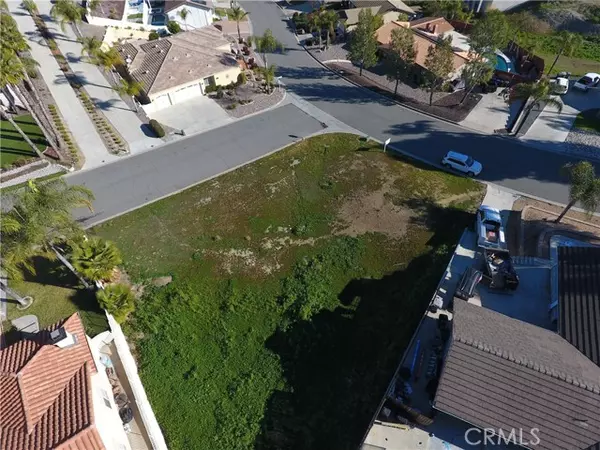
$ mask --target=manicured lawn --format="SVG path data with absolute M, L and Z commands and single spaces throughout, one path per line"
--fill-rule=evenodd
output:
M 7 303 L 7 315 L 9 320 L 25 315 L 32 314 L 37 316 L 42 328 L 53 324 L 79 310 L 85 326 L 87 334 L 92 337 L 108 328 L 108 326 L 104 312 L 99 308 L 93 292 L 80 287 L 76 278 L 57 263 L 39 259 L 36 262 L 36 275 L 25 274 L 25 281 L 9 283 L 10 287 L 22 296 L 30 296 L 34 298 L 34 303 L 26 310 L 22 311 L 18 310 L 15 303 Z
M 125 329 L 137 352 L 141 377 L 171 449 L 355 449 L 361 439 L 463 229 L 473 221 L 472 212 L 483 196 L 483 187 L 470 180 L 419 167 L 382 153 L 379 146 L 342 133 L 311 138 L 269 157 L 95 228 L 93 232 L 116 242 L 124 254 L 125 267 L 134 282 L 171 274 L 174 282 L 163 288 L 147 287 Z
M 593 109 L 585 111 L 579 113 L 575 121 L 574 125 L 576 128 L 593 131 L 600 132 L 600 119 L 599 112 L 600 114 L 600 109 Z
M 27 143 L 8 121 L 0 120 L 0 164 L 2 168 L 8 166 L 19 160 L 24 159 L 37 158 L 36 154 Z M 31 115 L 28 114 L 14 117 L 14 120 L 40 150 L 44 150 L 48 144 L 40 128 Z

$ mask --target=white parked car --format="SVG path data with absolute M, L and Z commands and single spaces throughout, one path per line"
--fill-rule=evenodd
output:
M 587 73 L 587 74 L 575 82 L 573 87 L 584 91 L 588 91 L 588 89 L 598 87 L 600 84 L 600 74 L 596 73 Z
M 477 210 L 476 221 L 476 228 L 478 239 L 478 246 L 485 248 L 503 250 L 507 248 L 506 243 L 504 230 L 501 217 L 499 210 L 485 205 L 483 205 Z
M 481 164 L 470 156 L 453 151 L 449 151 L 444 157 L 441 162 L 443 166 L 453 169 L 466 174 L 470 176 L 476 176 L 480 174 L 483 168 Z
M 567 77 L 564 77 L 558 76 L 554 79 L 550 80 L 550 82 L 552 85 L 552 90 L 554 94 L 562 95 L 567 93 L 569 88 L 569 81 Z

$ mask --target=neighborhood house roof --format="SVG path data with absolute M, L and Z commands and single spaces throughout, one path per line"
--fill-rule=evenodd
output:
M 596 364 L 600 366 L 600 247 L 575 247 L 559 246 L 558 251 L 558 264 L 559 310 L 558 333 Z
M 375 0 L 357 0 L 353 2 L 353 3 L 356 8 L 374 7 L 378 7 L 378 13 L 381 14 L 385 13 L 389 11 L 394 11 L 403 12 L 407 14 L 414 14 L 414 10 L 410 7 L 400 0 L 385 0 L 379 1 Z
M 418 21 L 406 22 L 401 22 L 393 21 L 382 26 L 376 32 L 376 37 L 379 44 L 383 46 L 389 45 L 391 41 L 391 35 L 393 30 L 400 27 L 407 27 L 413 31 L 416 52 L 415 59 L 415 63 L 420 66 L 426 68 L 425 63 L 428 51 L 431 46 L 437 45 L 437 40 L 438 36 L 426 31 L 428 24 L 433 31 L 433 25 L 437 24 L 436 31 L 448 29 L 444 23 L 448 23 L 441 17 L 442 22 L 437 19 L 428 18 L 423 22 Z M 453 44 L 453 68 L 456 71 L 467 62 L 466 53 L 461 49 L 455 48 Z M 453 26 L 447 25 L 453 30 Z M 453 36 L 453 43 L 455 38 Z
M 210 76 L 237 65 L 232 55 L 228 53 L 230 44 L 221 32 L 212 26 L 208 26 L 153 41 L 132 41 L 117 46 L 118 50 L 127 64 L 130 75 L 137 81 L 143 83 L 143 89 L 147 95 L 151 95 Z
M 212 8 L 204 2 L 197 0 L 165 0 L 164 11 L 168 13 L 169 12 L 174 10 L 181 6 L 185 5 L 187 7 L 197 7 L 206 9 L 210 10 Z
M 3 450 L 97 450 L 105 449 L 94 425 L 90 374 L 97 372 L 80 317 L 76 314 L 36 334 L 33 338 L 21 340 L 0 350 L 0 440 Z M 76 343 L 68 347 L 60 348 L 50 343 L 50 332 L 63 326 L 76 339 Z
M 452 339 L 440 380 L 434 403 L 436 409 L 459 418 L 480 428 L 502 429 L 507 436 L 513 429 L 523 429 L 523 440 L 534 441 L 531 430 L 538 427 L 540 442 L 535 448 L 547 450 L 570 449 L 585 449 L 600 442 L 600 369 L 558 334 L 466 302 L 455 302 Z

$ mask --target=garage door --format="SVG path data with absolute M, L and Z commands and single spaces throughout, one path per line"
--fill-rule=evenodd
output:
M 171 99 L 173 104 L 179 103 L 198 96 L 202 95 L 199 84 L 194 84 L 196 85 L 189 86 L 181 89 L 171 94 Z
M 152 103 L 154 104 L 153 110 L 155 111 L 171 106 L 171 102 L 169 98 L 168 94 L 166 94 L 155 98 Z

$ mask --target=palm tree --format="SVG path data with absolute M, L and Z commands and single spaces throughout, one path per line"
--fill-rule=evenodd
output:
M 72 0 L 56 0 L 56 1 L 50 11 L 51 17 L 59 23 L 62 31 L 65 32 L 67 23 L 72 23 L 78 36 L 78 37 L 82 35 L 77 24 L 81 23 L 85 14 L 85 9 Z
M 37 13 L 37 4 L 36 6 L 35 0 L 23 0 L 22 3 L 23 8 L 32 16 L 36 13 Z
M 267 57 L 267 53 L 272 53 L 278 50 L 283 48 L 283 44 L 276 39 L 273 35 L 271 30 L 267 29 L 262 36 L 256 36 L 252 38 L 252 43 L 253 41 L 257 51 L 262 54 L 264 63 L 266 69 L 268 66 Z
M 113 73 L 113 67 L 124 64 L 123 58 L 115 48 L 111 47 L 108 51 L 100 51 L 97 56 L 97 64 L 103 68 L 106 72 L 110 73 L 113 78 L 114 83 L 118 83 Z
M 563 105 L 562 101 L 552 95 L 552 87 L 547 79 L 543 79 L 538 82 L 528 83 L 520 83 L 513 87 L 510 97 L 510 102 L 517 100 L 522 100 L 526 103 L 530 97 L 533 101 L 526 107 L 526 114 L 529 114 L 535 106 L 540 107 L 542 103 L 544 103 L 557 109 L 559 113 L 562 111 Z
M 20 222 L 9 215 L 4 214 L 0 216 L 0 230 L 2 241 L 2 260 L 0 274 L 0 286 L 4 292 L 9 295 L 19 303 L 19 309 L 26 309 L 33 303 L 33 299 L 29 296 L 24 297 L 9 287 L 5 278 L 17 281 L 23 279 L 23 268 L 31 272 L 35 271 L 34 266 L 30 263 L 30 259 L 34 254 L 32 247 L 12 238 L 17 234 L 21 232 L 22 227 Z
M 81 241 L 73 245 L 72 252 L 70 259 L 74 269 L 87 279 L 96 282 L 110 280 L 116 267 L 122 263 L 121 255 L 119 250 L 114 243 L 96 237 Z
M 185 30 L 188 31 L 187 24 L 187 18 L 189 15 L 189 11 L 187 8 L 183 8 L 177 13 L 179 16 L 184 22 Z
M 124 95 L 131 96 L 136 112 L 138 111 L 135 96 L 139 95 L 143 88 L 143 83 L 134 80 L 130 80 L 122 79 L 119 86 L 115 89 L 119 94 Z
M 582 35 L 577 33 L 572 33 L 565 30 L 558 33 L 561 43 L 560 48 L 554 61 L 547 73 L 550 74 L 552 70 L 558 61 L 561 55 L 566 54 L 564 55 L 570 56 L 579 48 L 583 45 L 584 40 Z
M 118 323 L 122 323 L 126 318 L 129 313 L 133 311 L 134 307 L 134 294 L 128 286 L 123 284 L 110 284 L 105 289 L 97 291 L 97 298 L 99 305 L 112 315 Z
M 78 42 L 82 44 L 81 56 L 87 55 L 89 61 L 95 64 L 97 63 L 98 54 L 101 52 L 102 41 L 94 36 L 90 37 L 85 37 L 78 39 Z
M 0 89 L 4 90 L 9 84 L 15 86 L 19 84 L 23 80 L 24 74 L 24 68 L 21 61 L 14 52 L 7 48 L 3 48 L 1 52 L 0 61 Z M 0 112 L 2 119 L 7 120 L 23 139 L 40 158 L 44 160 L 44 155 L 37 146 L 18 125 L 13 119 L 11 115 L 7 112 L 4 106 L 0 105 Z M 15 89 L 14 92 L 17 93 L 19 89 Z
M 319 50 L 322 46 L 322 23 L 318 11 L 314 11 L 308 15 L 307 22 L 308 27 L 310 32 L 318 32 L 319 40 Z
M 335 29 L 340 17 L 338 15 L 334 10 L 324 10 L 320 15 L 321 26 L 327 31 L 326 48 L 329 48 L 331 38 L 335 36 Z
M 571 163 L 564 165 L 563 170 L 569 179 L 570 185 L 569 202 L 554 223 L 559 223 L 567 212 L 579 201 L 588 215 L 592 215 L 597 210 L 600 203 L 600 178 L 596 177 L 594 165 L 587 161 L 581 161 L 575 164 Z
M 236 22 L 238 35 L 238 43 L 243 43 L 240 30 L 240 22 L 244 20 L 250 13 L 243 11 L 241 7 L 237 6 L 233 6 L 233 7 L 227 10 L 227 15 L 228 19 Z
M 86 1 L 86 5 L 89 9 L 89 10 L 93 12 L 97 10 L 101 5 L 101 0 L 88 0 Z
M 268 93 L 272 92 L 273 84 L 274 84 L 276 67 L 275 65 L 271 65 L 269 66 L 264 68 L 260 68 L 260 72 L 263 77 L 264 77 L 265 83 L 265 91 Z

